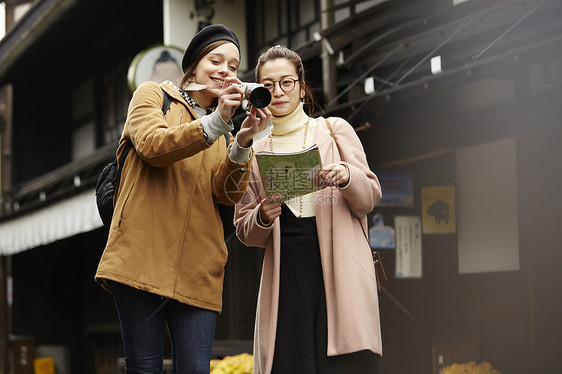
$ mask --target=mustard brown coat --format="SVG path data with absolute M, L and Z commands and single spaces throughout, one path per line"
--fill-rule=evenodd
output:
M 367 221 L 366 216 L 381 198 L 381 188 L 377 177 L 369 168 L 362 145 L 353 128 L 344 120 L 334 117 L 328 119 L 334 132 L 339 148 L 332 139 L 324 118 L 316 119 L 315 143 L 318 144 L 323 164 L 343 161 L 348 166 L 350 173 L 349 183 L 343 188 L 328 188 L 315 192 L 316 218 L 327 305 L 328 333 L 327 356 L 334 356 L 368 349 L 382 356 L 382 347 L 376 279 L 371 252 L 366 236 Z M 236 205 L 234 220 L 238 236 L 242 242 L 249 246 L 264 247 L 265 251 L 260 288 L 258 298 L 254 337 L 254 374 L 270 373 L 274 354 L 278 312 L 280 265 L 280 221 L 277 217 L 269 228 L 261 226 L 256 222 L 261 200 L 266 197 L 256 163 L 252 163 L 252 177 L 245 196 Z M 268 150 L 268 137 L 255 143 L 254 152 Z
M 222 311 L 222 296 L 224 269 L 227 259 L 227 250 L 217 203 L 232 205 L 241 198 L 247 186 L 250 163 L 239 164 L 229 159 L 225 137 L 221 137 L 211 146 L 204 139 L 200 120 L 175 87 L 165 84 L 159 85 L 153 82 L 145 82 L 133 94 L 117 154 L 120 158 L 127 141 L 134 146 L 127 157 L 114 203 L 115 209 L 107 243 L 94 278 L 107 287 L 105 280 L 111 280 L 198 307 L 218 312 Z M 172 96 L 172 102 L 165 116 L 162 112 L 163 89 Z

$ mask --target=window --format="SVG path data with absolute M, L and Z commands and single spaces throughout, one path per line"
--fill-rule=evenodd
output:
M 126 64 L 122 63 L 112 70 L 104 73 L 102 81 L 103 85 L 99 88 L 101 91 L 101 124 L 103 139 L 103 144 L 107 144 L 116 141 L 120 138 L 127 113 L 128 106 L 131 95 L 130 94 L 126 79 L 127 73 L 127 68 Z
M 302 1 L 298 2 L 293 0 L 257 0 L 256 5 L 256 14 L 262 14 L 262 17 L 256 17 L 256 42 L 258 51 L 263 51 L 272 45 L 281 44 L 291 48 L 295 48 L 311 40 L 313 34 L 321 29 L 320 20 L 320 1 L 316 0 Z
M 96 139 L 95 140 L 94 93 L 94 87 L 93 80 L 89 79 L 74 89 L 72 96 L 72 129 L 71 140 L 72 138 L 71 151 L 72 159 L 75 160 L 91 154 L 95 151 Z

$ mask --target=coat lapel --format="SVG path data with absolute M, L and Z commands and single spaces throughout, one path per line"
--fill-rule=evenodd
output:
M 162 89 L 176 100 L 178 101 L 186 107 L 192 118 L 197 119 L 198 117 L 194 110 L 193 109 L 185 100 L 179 92 L 173 87 L 167 84 L 164 83 L 160 85 Z

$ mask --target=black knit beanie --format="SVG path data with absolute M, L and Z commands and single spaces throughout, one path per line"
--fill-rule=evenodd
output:
M 222 24 L 215 24 L 213 25 L 206 26 L 197 33 L 192 39 L 184 54 L 182 62 L 182 69 L 184 73 L 193 62 L 200 51 L 206 46 L 216 41 L 225 40 L 234 43 L 240 52 L 240 46 L 236 34 Z

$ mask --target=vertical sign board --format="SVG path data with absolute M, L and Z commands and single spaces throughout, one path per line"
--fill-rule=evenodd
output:
M 396 278 L 420 278 L 422 275 L 422 260 L 421 221 L 419 216 L 395 216 L 396 248 Z

